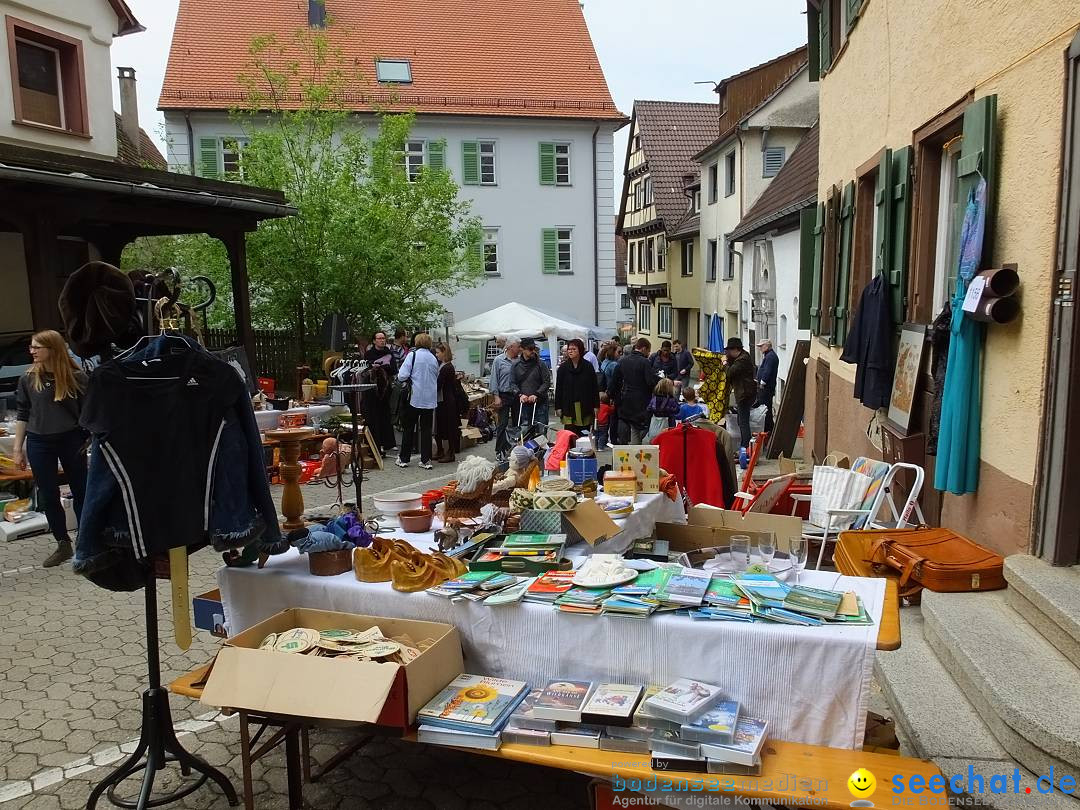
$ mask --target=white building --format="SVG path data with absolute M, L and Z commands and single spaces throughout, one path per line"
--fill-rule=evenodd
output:
M 817 117 L 817 87 L 808 81 L 806 47 L 802 48 L 722 81 L 717 88 L 721 111 L 720 136 L 694 158 L 701 166 L 700 236 L 705 266 L 701 286 L 701 311 L 704 318 L 718 312 L 723 320 L 725 338 L 740 336 L 753 354 L 752 340 L 763 337 L 751 329 L 751 274 L 754 259 L 732 235 L 739 223 L 780 171 Z
M 569 0 L 515 2 L 512 15 L 497 0 L 473 0 L 471 25 L 462 25 L 458 13 L 432 0 L 325 0 L 325 11 L 332 19 L 326 35 L 370 81 L 357 88 L 356 125 L 374 128 L 373 104 L 418 114 L 406 151 L 412 165 L 442 165 L 449 169 L 484 226 L 486 278 L 479 287 L 464 291 L 444 303 L 457 321 L 514 300 L 614 331 L 619 314 L 615 286 L 613 133 L 627 121 L 612 101 L 578 2 Z M 323 24 L 321 0 L 234 0 L 182 0 L 159 106 L 165 114 L 170 165 L 177 171 L 219 176 L 235 166 L 241 129 L 228 112 L 244 95 L 235 78 L 244 70 L 253 36 L 273 33 L 283 42 L 303 26 Z M 472 346 L 467 360 L 479 362 L 479 346 Z

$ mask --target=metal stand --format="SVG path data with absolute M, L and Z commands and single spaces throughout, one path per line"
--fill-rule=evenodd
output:
M 375 384 L 343 384 L 329 386 L 330 390 L 340 391 L 351 414 L 352 428 L 352 450 L 350 462 L 355 490 L 355 504 L 358 516 L 363 516 L 362 497 L 363 467 L 360 450 L 361 450 L 358 413 L 360 408 L 360 397 L 362 393 L 376 388 Z
M 152 562 L 148 561 L 145 589 L 145 608 L 148 678 L 149 684 L 142 697 L 142 729 L 138 745 L 129 757 L 93 789 L 86 804 L 87 810 L 94 810 L 103 792 L 114 806 L 139 810 L 167 805 L 191 794 L 211 778 L 220 786 L 230 806 L 239 806 L 237 794 L 226 776 L 200 758 L 185 750 L 176 737 L 169 706 L 167 690 L 161 686 L 155 571 Z M 198 779 L 166 795 L 152 797 L 155 775 L 170 762 L 178 762 L 182 776 L 190 776 L 193 770 L 200 775 Z M 115 792 L 123 782 L 140 771 L 144 771 L 138 800 L 122 799 Z

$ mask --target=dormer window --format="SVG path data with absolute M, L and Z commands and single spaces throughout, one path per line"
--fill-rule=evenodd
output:
M 376 77 L 378 82 L 383 83 L 407 84 L 412 82 L 411 63 L 407 60 L 395 60 L 377 59 L 376 64 Z
M 5 18 L 12 80 L 12 93 L 16 123 L 45 127 L 83 136 L 89 135 L 82 47 L 81 41 L 9 17 Z

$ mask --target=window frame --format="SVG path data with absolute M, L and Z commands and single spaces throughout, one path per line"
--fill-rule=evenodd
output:
M 554 154 L 555 186 L 568 186 L 572 185 L 572 153 L 571 144 L 567 142 L 554 142 Z M 565 161 L 566 176 L 566 180 L 560 180 L 560 157 Z
M 91 138 L 87 97 L 84 50 L 82 41 L 36 25 L 6 14 L 5 19 L 11 77 L 11 88 L 14 113 L 13 123 L 22 126 L 38 128 L 87 139 Z M 19 63 L 17 53 L 18 41 L 54 52 L 57 60 L 57 76 L 58 96 L 62 127 L 25 118 L 22 94 L 19 83 Z
M 647 176 L 641 181 L 643 190 L 642 197 L 643 207 L 647 207 L 653 204 L 653 186 L 651 176 Z
M 222 179 L 228 179 L 242 180 L 244 176 L 242 160 L 243 151 L 250 144 L 250 139 L 243 136 L 222 136 L 218 139 L 219 175 Z M 226 166 L 226 145 L 229 141 L 235 144 L 236 164 L 237 168 L 230 179 L 230 173 Z
M 401 85 L 413 83 L 413 77 L 411 67 L 411 60 L 407 59 L 387 59 L 375 58 L 375 76 L 377 84 L 384 84 Z M 379 68 L 384 65 L 404 65 L 407 73 L 407 79 L 382 78 L 379 74 Z
M 694 247 L 696 240 L 692 239 L 681 240 L 680 246 L 681 268 L 681 275 L 686 278 L 693 277 L 694 273 Z
M 694 190 L 694 193 L 691 202 L 691 208 L 694 213 L 700 213 L 701 209 L 701 204 L 702 194 L 700 189 Z
M 723 280 L 728 281 L 734 280 L 735 274 L 734 262 L 735 254 L 733 247 L 733 242 L 729 239 L 724 238 L 725 256 L 725 261 L 723 273 Z
M 620 310 L 633 310 L 633 302 L 631 296 L 628 292 L 620 293 L 621 296 L 620 301 Z
M 484 226 L 482 229 L 481 252 L 481 259 L 484 278 L 497 277 L 501 275 L 499 264 L 499 246 L 500 228 L 497 226 Z M 495 269 L 490 271 L 488 268 L 489 256 L 489 248 L 493 248 Z
M 403 168 L 405 171 L 407 179 L 410 183 L 415 182 L 419 179 L 420 173 L 427 164 L 428 156 L 428 141 L 425 139 L 407 139 L 402 149 Z M 420 160 L 414 175 L 410 158 L 418 155 L 411 149 L 416 143 L 421 145 L 419 154 Z
M 737 169 L 736 162 L 736 150 L 733 149 L 724 155 L 725 173 L 725 198 L 733 196 L 736 190 L 736 173 Z
M 706 283 L 713 283 L 717 281 L 718 259 L 718 251 L 719 243 L 717 239 L 708 239 L 706 242 Z
M 556 227 L 556 260 L 557 274 L 562 275 L 568 275 L 573 274 L 573 227 Z M 564 270 L 562 257 L 564 246 L 567 253 L 566 267 Z M 565 238 L 562 234 L 566 234 Z
M 647 301 L 639 301 L 637 307 L 637 325 L 639 333 L 652 335 L 651 313 L 651 303 Z
M 762 178 L 772 178 L 778 175 L 786 163 L 787 154 L 786 153 L 786 147 L 780 146 L 772 146 L 763 150 L 762 155 Z M 770 153 L 776 153 L 779 152 L 780 158 L 780 162 L 775 171 L 770 173 L 768 169 L 768 157 Z
M 885 149 L 883 148 L 866 160 L 856 171 L 855 210 L 855 219 L 853 225 L 850 283 L 848 294 L 848 311 L 854 311 L 862 291 L 874 277 L 875 242 L 878 222 L 878 211 L 875 200 L 876 184 L 881 161 Z
M 655 270 L 655 259 L 656 241 L 654 236 L 645 237 L 644 244 L 644 251 L 645 255 L 644 266 L 645 273 Z
M 636 273 L 635 263 L 638 244 L 636 240 L 628 240 L 628 257 L 627 268 L 628 274 Z
M 488 139 L 490 140 L 477 140 L 477 153 L 478 185 L 485 186 L 494 186 L 498 185 L 497 141 Z M 489 156 L 491 164 L 491 180 L 485 180 L 485 172 L 484 168 L 485 156 L 484 147 L 491 147 Z
M 719 198 L 719 161 L 711 164 L 708 168 L 708 184 L 709 188 L 708 201 L 710 205 L 717 203 Z
M 658 302 L 657 307 L 657 336 L 664 338 L 671 338 L 673 331 L 673 308 L 671 302 L 666 302 L 662 303 Z M 664 329 L 665 315 L 666 311 L 667 329 Z
M 662 271 L 666 270 L 666 264 L 667 242 L 665 234 L 661 233 L 656 238 L 656 259 L 655 263 L 657 271 Z

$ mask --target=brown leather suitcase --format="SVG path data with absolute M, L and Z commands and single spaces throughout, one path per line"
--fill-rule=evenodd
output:
M 866 558 L 878 569 L 891 569 L 900 573 L 900 595 L 906 598 L 917 597 L 923 587 L 936 592 L 965 592 L 1004 589 L 1007 584 L 1003 574 L 1003 557 L 950 530 L 941 528 L 900 530 L 871 530 L 863 534 L 872 535 Z

